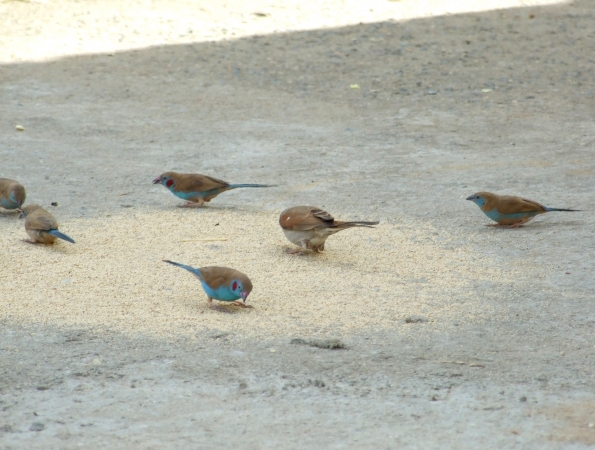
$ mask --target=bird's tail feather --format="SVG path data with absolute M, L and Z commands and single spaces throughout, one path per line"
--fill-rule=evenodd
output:
M 199 270 L 190 266 L 178 263 L 168 260 L 163 260 L 163 261 L 182 268 L 187 270 L 199 277 L 202 281 L 202 277 Z
M 555 211 L 572 212 L 579 212 L 583 210 L 569 209 L 553 208 L 549 207 L 545 207 L 546 211 L 550 212 Z
M 73 239 L 66 235 L 62 233 L 57 230 L 52 230 L 54 229 L 47 231 L 47 233 L 52 235 L 56 237 L 74 244 L 75 242 Z
M 367 227 L 374 228 L 372 227 L 379 224 L 378 220 L 373 222 L 362 221 L 356 221 L 352 222 L 342 222 L 339 226 L 343 228 L 358 227 Z
M 243 188 L 257 188 L 270 187 L 274 187 L 277 185 L 257 184 L 253 184 L 247 183 L 249 184 L 232 184 L 228 186 L 230 189 Z

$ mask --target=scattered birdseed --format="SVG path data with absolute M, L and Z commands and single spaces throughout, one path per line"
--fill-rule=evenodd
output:
M 52 324 L 69 328 L 87 327 L 99 333 L 106 329 L 133 334 L 143 333 L 161 336 L 187 335 L 194 338 L 209 330 L 264 339 L 274 336 L 299 336 L 308 340 L 329 336 L 337 338 L 352 332 L 383 329 L 402 334 L 415 334 L 419 328 L 396 324 L 394 317 L 414 317 L 419 310 L 443 322 L 461 320 L 470 323 L 506 316 L 506 310 L 494 310 L 495 301 L 479 299 L 472 287 L 483 282 L 508 286 L 519 278 L 515 269 L 495 267 L 489 257 L 484 257 L 456 241 L 450 242 L 448 232 L 440 230 L 440 244 L 433 243 L 437 230 L 424 223 L 394 226 L 381 223 L 376 229 L 350 229 L 330 237 L 322 254 L 306 253 L 302 256 L 285 254 L 284 249 L 294 246 L 287 241 L 278 224 L 278 213 L 220 209 L 206 207 L 201 210 L 176 208 L 160 211 L 121 210 L 110 217 L 78 218 L 58 217 L 61 230 L 76 239 L 76 245 L 58 242 L 52 246 L 34 245 L 22 242 L 26 235 L 21 221 L 7 217 L 0 221 L 0 246 L 4 253 L 0 261 L 0 273 L 5 275 L 0 286 L 0 319 L 27 325 Z M 218 309 L 208 309 L 206 296 L 198 280 L 189 273 L 164 264 L 163 258 L 197 267 L 217 265 L 235 268 L 249 276 L 255 287 L 246 301 L 254 309 L 246 309 L 213 300 Z M 197 241 L 180 243 L 181 239 L 210 239 L 213 223 L 220 223 L 218 234 L 228 240 L 215 243 Z M 327 339 L 313 344 L 322 348 L 341 348 Z

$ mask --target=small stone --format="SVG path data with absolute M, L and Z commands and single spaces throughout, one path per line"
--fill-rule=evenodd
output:
M 38 432 L 43 430 L 45 429 L 45 425 L 43 423 L 39 422 L 33 422 L 29 430 L 32 431 Z
M 24 131 L 25 129 L 26 128 L 21 125 L 16 125 L 15 128 L 18 131 Z
M 51 202 L 51 206 L 53 206 L 57 207 L 58 206 L 58 202 Z
M 49 390 L 50 388 L 51 387 L 44 385 L 42 385 L 37 387 L 37 390 L 42 391 Z
M 520 402 L 527 402 L 527 397 L 525 396 L 521 396 L 519 399 Z
M 346 349 L 347 347 L 343 342 L 338 339 L 317 339 L 307 340 L 299 338 L 295 338 L 290 341 L 291 344 L 300 345 L 307 345 L 313 347 L 324 349 Z
M 240 382 L 239 385 L 239 389 L 243 389 L 242 390 L 247 388 L 248 386 L 246 382 Z
M 409 316 L 405 318 L 405 323 L 423 323 L 428 322 L 428 319 L 424 317 L 420 316 Z
M 230 335 L 230 334 L 231 333 L 218 330 L 213 330 L 209 335 L 210 338 L 215 339 L 219 339 L 224 338 Z

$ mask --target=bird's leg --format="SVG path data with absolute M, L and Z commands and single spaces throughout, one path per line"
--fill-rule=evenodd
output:
M 489 224 L 485 226 L 488 226 L 493 227 L 510 229 L 515 228 L 522 227 L 524 224 L 524 222 L 516 222 L 518 223 L 510 224 Z
M 524 222 L 518 222 L 514 224 L 508 226 L 508 228 L 518 228 L 523 226 L 524 224 Z
M 291 249 L 292 248 L 287 248 L 285 251 L 285 253 L 290 254 L 298 254 L 303 255 L 303 249 L 299 248 Z
M 250 305 L 247 305 L 241 301 L 239 300 L 237 300 L 233 302 L 233 304 L 239 306 L 243 308 L 254 308 Z
M 325 246 L 324 242 L 322 243 L 318 246 L 319 253 L 320 252 L 324 251 L 324 244 Z
M 195 202 L 191 201 L 187 201 L 187 203 L 183 206 L 188 207 L 199 207 L 204 206 L 204 199 L 200 198 Z
M 35 240 L 33 240 L 29 238 L 27 239 L 22 239 L 22 241 L 28 243 L 33 244 L 37 244 L 37 241 Z
M 211 309 L 216 310 L 222 312 L 226 312 L 226 311 L 217 305 L 213 304 L 212 300 L 214 300 L 210 297 L 208 297 L 208 305 L 209 309 Z
M 301 243 L 302 248 L 307 249 L 313 249 L 311 242 L 307 239 L 303 239 L 302 238 Z

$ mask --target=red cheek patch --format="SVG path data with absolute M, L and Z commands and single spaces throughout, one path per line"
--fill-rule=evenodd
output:
M 169 180 L 166 182 L 166 186 L 169 188 L 170 187 L 174 184 L 173 180 L 169 179 L 171 180 Z
M 234 290 L 234 292 L 237 288 L 237 282 L 234 281 L 233 285 L 232 286 L 232 290 Z

